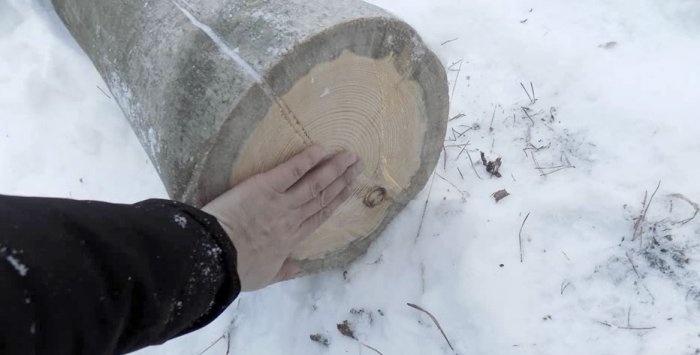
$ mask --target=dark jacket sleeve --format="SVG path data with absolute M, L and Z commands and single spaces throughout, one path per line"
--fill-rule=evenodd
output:
M 132 205 L 58 199 L 0 196 L 0 355 L 49 354 L 92 355 L 125 353 L 163 342 L 206 325 L 216 317 L 233 301 L 241 290 L 236 270 L 236 252 L 233 245 L 214 217 L 187 205 L 165 200 L 150 200 Z

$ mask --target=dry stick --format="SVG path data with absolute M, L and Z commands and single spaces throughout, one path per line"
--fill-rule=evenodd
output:
M 489 130 L 490 132 L 493 131 L 493 124 L 495 116 L 497 106 L 495 105 L 494 104 L 494 108 L 492 116 L 490 123 Z
M 471 166 L 476 175 L 479 179 L 483 180 L 483 179 L 478 173 L 474 165 L 474 163 L 469 153 L 469 151 L 466 151 L 467 154 L 469 158 Z
M 533 100 L 533 104 L 536 103 L 537 99 L 535 93 L 535 91 L 534 86 L 532 82 L 530 82 L 530 84 L 532 92 Z
M 417 305 L 411 303 L 407 303 L 408 306 L 423 312 L 429 316 L 438 328 L 442 334 L 448 345 L 453 352 L 455 350 L 454 349 L 442 328 L 437 319 L 431 313 Z
M 455 41 L 459 39 L 459 37 L 458 37 L 442 42 L 441 45 L 442 46 L 451 42 Z
M 461 179 L 464 180 L 464 178 L 463 174 L 459 168 L 458 166 L 457 169 L 457 170 L 460 175 Z
M 422 230 L 424 219 L 426 214 L 427 208 L 432 191 L 435 178 L 434 179 L 434 175 L 431 179 L 431 182 L 429 188 L 428 194 L 427 196 L 424 204 L 422 213 L 419 226 L 414 240 L 414 245 L 417 241 L 417 240 L 420 236 L 420 234 Z M 436 175 L 436 172 L 432 173 Z
M 522 231 L 527 220 L 530 214 L 530 212 L 528 212 L 521 225 L 520 230 L 518 236 L 519 241 L 520 261 L 522 264 L 523 260 L 523 256 L 522 237 Z

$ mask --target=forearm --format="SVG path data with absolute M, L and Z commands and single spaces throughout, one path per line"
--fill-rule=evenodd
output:
M 122 353 L 162 342 L 205 325 L 219 314 L 238 294 L 240 287 L 236 272 L 236 251 L 225 233 L 214 218 L 203 212 L 185 205 L 163 200 L 150 200 L 134 205 L 123 205 L 55 199 L 25 198 L 0 196 L 0 283 L 3 289 L 0 293 L 0 354 L 107 354 Z

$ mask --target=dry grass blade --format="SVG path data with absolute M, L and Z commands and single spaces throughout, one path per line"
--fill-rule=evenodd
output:
M 421 307 L 411 303 L 407 303 L 408 306 L 423 312 L 429 316 L 440 331 L 447 343 L 451 350 L 454 351 L 454 347 L 453 347 L 441 326 L 435 316 L 434 316 L 429 312 Z
M 611 328 L 623 329 L 630 330 L 652 330 L 657 328 L 655 326 L 649 327 L 640 327 L 620 326 L 616 326 L 604 321 L 595 321 L 598 323 L 604 326 Z
M 197 355 L 202 355 L 212 348 L 215 345 L 221 340 L 225 338 L 226 336 L 225 334 L 223 335 L 217 339 L 211 344 L 201 352 Z M 229 348 L 230 346 L 230 340 L 229 342 Z M 227 350 L 227 355 L 228 353 L 228 348 Z
M 530 94 L 527 90 L 523 83 L 521 82 L 520 84 L 522 88 L 526 94 L 531 104 L 533 101 L 533 99 Z
M 449 184 L 457 190 L 461 194 L 463 198 L 466 198 L 469 194 L 468 192 L 464 191 L 461 190 L 457 185 L 453 183 L 449 180 L 441 175 L 437 173 L 435 173 L 435 175 Z
M 461 113 L 453 117 L 448 120 L 448 121 L 452 121 L 466 116 L 465 114 Z
M 700 206 L 696 203 L 684 195 L 679 193 L 675 193 L 668 196 L 675 198 L 681 199 L 689 204 L 693 207 L 695 211 L 694 214 L 690 217 L 684 220 L 677 222 L 683 225 L 687 223 L 696 218 L 700 211 Z
M 442 46 L 451 42 L 455 41 L 459 39 L 459 37 L 454 38 L 449 40 L 447 40 L 441 43 L 441 47 Z
M 432 191 L 435 178 L 435 176 L 431 177 L 431 182 L 429 188 L 428 194 L 427 196 L 424 204 L 422 213 L 419 226 L 414 240 L 414 243 L 416 243 L 421 234 L 423 224 L 427 210 L 428 205 Z M 435 171 L 433 175 L 437 174 Z
M 641 237 L 641 226 L 646 219 L 647 214 L 650 206 L 653 200 L 661 185 L 661 181 L 659 181 L 654 191 L 648 201 L 647 200 L 642 212 L 635 223 L 635 228 L 632 239 L 633 241 L 639 236 Z M 643 242 L 640 237 L 640 248 Z M 646 193 L 645 195 L 645 201 L 646 199 Z
M 483 180 L 483 179 L 478 173 L 474 165 L 473 159 L 471 157 L 469 153 L 469 151 L 466 151 L 468 157 L 470 161 L 471 166 L 476 175 L 479 179 Z
M 531 212 L 528 212 L 521 225 L 518 235 L 519 244 L 520 260 L 521 264 L 523 261 L 523 256 L 522 237 L 522 232 L 525 224 L 529 217 L 530 213 Z
M 358 341 L 359 343 L 369 349 L 374 351 L 375 352 L 380 355 L 385 355 L 377 349 L 371 346 L 360 341 Z
M 459 66 L 457 70 L 457 74 L 455 78 L 455 82 L 454 82 L 450 97 L 452 99 L 454 99 L 454 95 L 456 87 L 458 82 L 459 76 L 461 72 L 463 62 L 461 61 L 460 60 Z

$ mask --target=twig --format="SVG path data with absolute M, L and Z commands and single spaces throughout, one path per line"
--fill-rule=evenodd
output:
M 523 260 L 523 256 L 522 237 L 522 232 L 525 224 L 528 218 L 529 218 L 530 212 L 528 212 L 521 225 L 520 230 L 518 236 L 519 241 L 520 261 L 522 264 Z
M 463 174 L 459 168 L 458 166 L 457 169 L 457 170 L 462 180 L 464 180 L 464 178 Z
M 534 86 L 532 82 L 530 82 L 530 84 L 532 92 L 533 100 L 533 104 L 537 102 L 537 98 L 536 98 Z
M 498 106 L 494 105 L 494 108 L 492 116 L 490 123 L 489 130 L 489 132 L 492 132 L 493 130 L 493 124 L 497 107 Z
M 453 347 L 438 321 L 435 316 L 434 316 L 429 312 L 421 307 L 411 303 L 407 303 L 408 306 L 423 312 L 429 316 L 438 328 L 442 334 L 448 345 L 452 351 L 454 351 L 454 347 Z
M 434 175 L 431 179 L 431 182 L 429 188 L 428 194 L 427 196 L 424 204 L 422 213 L 419 226 L 414 240 L 414 243 L 416 243 L 419 237 L 422 230 L 423 224 L 425 217 L 429 201 L 432 191 L 435 178 L 434 179 Z M 432 173 L 436 175 L 436 172 Z
M 441 45 L 442 46 L 451 42 L 455 41 L 459 39 L 459 37 L 458 37 L 442 42 Z
M 474 163 L 469 153 L 469 151 L 466 151 L 467 154 L 469 158 L 471 166 L 476 175 L 479 179 L 483 180 L 483 179 L 478 173 L 474 165 Z

